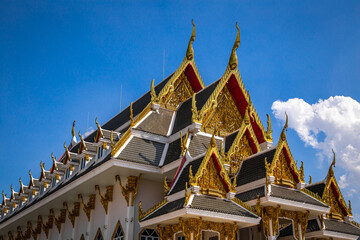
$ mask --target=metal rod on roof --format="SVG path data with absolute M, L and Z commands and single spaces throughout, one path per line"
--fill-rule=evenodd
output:
M 165 65 L 165 47 L 163 50 L 163 79 L 164 79 Z

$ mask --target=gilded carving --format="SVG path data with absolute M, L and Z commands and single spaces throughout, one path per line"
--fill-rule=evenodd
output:
M 57 218 L 55 215 L 55 213 L 53 209 L 50 209 L 50 216 L 54 217 L 53 218 L 53 220 L 60 234 L 61 228 L 61 224 L 65 223 L 66 217 L 66 209 L 62 209 L 60 210 L 60 214 Z
M 64 202 L 63 205 L 65 207 L 67 214 L 68 217 L 72 224 L 73 229 L 74 228 L 75 222 L 75 218 L 79 216 L 80 210 L 80 202 L 75 202 L 74 205 L 73 210 L 70 211 L 68 206 L 67 202 Z
M 103 131 L 102 130 L 97 120 L 97 116 L 95 119 L 95 122 L 97 126 L 97 133 L 95 137 L 94 138 L 94 142 L 96 142 L 96 144 L 99 140 L 99 139 L 104 137 Z
M 218 95 L 216 99 L 213 103 L 213 105 L 206 114 L 206 117 L 204 114 L 203 127 L 204 132 L 212 132 L 216 125 L 223 134 L 231 133 L 241 127 L 242 117 L 226 85 Z
M 218 173 L 218 171 L 215 166 L 214 163 L 213 157 L 211 157 L 211 160 L 209 160 L 205 168 L 201 177 L 199 178 L 197 183 L 200 187 L 200 193 L 206 195 L 212 195 L 216 196 L 225 197 L 227 192 Z
M 101 203 L 104 208 L 106 215 L 108 212 L 108 203 L 112 201 L 113 197 L 113 186 L 107 186 L 106 188 L 106 192 L 104 196 L 101 195 L 101 193 L 99 185 L 96 185 L 94 189 L 98 191 L 98 195 L 100 199 L 100 201 Z
M 236 145 L 234 149 L 230 154 L 230 169 L 229 174 L 231 175 L 235 175 L 238 171 L 241 164 L 244 159 L 252 155 L 253 153 L 252 147 L 251 147 L 247 136 L 244 134 L 240 140 Z
M 179 103 L 183 102 L 189 98 L 194 94 L 194 91 L 191 86 L 189 81 L 184 72 L 183 72 L 176 81 L 175 81 L 173 86 L 174 90 L 170 92 L 165 96 L 163 98 L 163 104 L 165 104 L 165 107 L 172 109 L 176 109 L 179 104 Z
M 139 182 L 141 178 L 141 174 L 140 173 L 138 177 L 134 176 L 129 176 L 127 179 L 127 183 L 125 187 L 122 186 L 121 179 L 119 175 L 116 175 L 115 179 L 117 180 L 115 181 L 119 181 L 119 184 L 122 191 L 122 195 L 125 197 L 128 206 L 133 206 L 134 202 L 135 197 L 136 198 L 138 186 Z M 131 195 L 131 200 L 130 197 L 130 193 Z
M 267 114 L 266 113 L 267 119 L 267 129 L 265 133 L 265 137 L 267 141 L 272 142 L 273 138 L 272 137 L 272 131 L 273 133 L 272 128 L 271 119 L 269 115 Z
M 287 185 L 292 187 L 295 188 L 297 183 L 290 169 L 290 167 L 286 159 L 284 152 L 282 151 L 277 161 L 275 162 L 275 166 L 273 167 L 272 174 L 275 178 L 275 183 L 278 184 L 283 185 Z
M 79 194 L 78 197 L 79 200 L 81 200 L 81 205 L 82 203 L 83 210 L 85 213 L 88 219 L 89 222 L 90 220 L 91 214 L 91 210 L 95 209 L 95 199 L 96 195 L 94 194 L 89 195 L 89 198 L 87 203 L 85 203 L 83 198 L 82 194 Z

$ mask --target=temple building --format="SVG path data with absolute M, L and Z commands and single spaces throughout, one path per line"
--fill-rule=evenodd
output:
M 15 190 L 11 185 L 11 195 L 3 195 L 0 207 L 0 240 L 28 239 L 41 240 L 45 239 L 88 240 L 211 240 L 336 239 L 357 240 L 360 236 L 360 225 L 353 220 L 351 205 L 343 197 L 334 175 L 335 156 L 323 181 L 315 183 L 305 183 L 303 163 L 299 167 L 293 157 L 286 137 L 287 121 L 279 136 L 272 136 L 271 121 L 269 115 L 266 128 L 262 123 L 240 76 L 236 51 L 240 43 L 240 34 L 238 26 L 235 42 L 224 75 L 208 86 L 204 85 L 194 60 L 195 24 L 184 59 L 177 70 L 157 84 L 149 82 L 150 90 L 125 109 L 102 125 L 95 119 L 97 129 L 88 136 L 76 135 L 74 121 L 71 142 L 64 145 L 64 154 L 57 158 L 51 153 L 52 167 L 40 162 L 40 172 L 29 172 L 31 181 L 24 183 L 19 178 L 20 188 Z

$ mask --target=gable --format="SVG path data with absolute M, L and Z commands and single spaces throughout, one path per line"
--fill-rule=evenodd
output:
M 207 114 L 203 121 L 203 131 L 207 132 L 211 132 L 217 126 L 220 131 L 223 135 L 235 131 L 240 128 L 241 124 L 243 118 L 238 108 L 235 103 L 231 94 L 227 86 L 225 85 L 218 95 L 216 99 L 216 108 Z
M 238 132 L 229 149 L 228 148 L 227 156 L 224 162 L 230 165 L 229 172 L 231 176 L 235 175 L 238 171 L 241 164 L 243 160 L 252 155 L 260 151 L 260 146 L 250 123 L 249 115 L 248 114 L 248 110 L 246 110 L 242 125 Z
M 292 156 L 286 140 L 280 143 L 274 157 L 274 159 L 271 164 L 270 169 L 270 174 L 275 177 L 275 184 L 282 185 L 294 188 L 296 188 L 297 183 L 303 182 L 302 175 L 297 168 L 297 166 Z
M 327 217 L 343 220 L 345 216 L 349 215 L 348 213 L 348 209 L 340 190 L 338 185 L 334 176 L 329 176 L 328 179 L 323 195 L 323 198 L 327 204 L 331 207 L 330 212 Z
M 225 183 L 223 177 L 220 176 L 220 170 L 217 162 L 215 161 L 213 155 L 202 170 L 202 174 L 197 181 L 198 186 L 199 185 L 200 189 L 200 193 L 206 195 L 210 195 L 223 197 L 225 198 L 228 191 L 228 187 Z
M 236 191 L 234 184 L 232 184 L 228 175 L 221 159 L 215 143 L 214 136 L 213 136 L 208 150 L 202 161 L 202 162 L 195 175 L 193 177 L 191 166 L 189 172 L 189 182 L 191 186 L 198 186 L 201 194 L 222 197 L 226 197 L 226 194 L 230 191 Z

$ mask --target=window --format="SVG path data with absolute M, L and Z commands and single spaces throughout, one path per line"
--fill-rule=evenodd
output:
M 98 228 L 98 230 L 95 236 L 95 239 L 93 240 L 103 240 L 103 238 L 100 228 Z
M 82 233 L 80 240 L 85 240 L 85 238 L 83 234 Z
M 44 191 L 44 185 L 41 185 L 40 190 L 40 195 L 42 195 Z
M 65 175 L 65 179 L 69 178 L 70 174 L 70 168 L 67 168 L 66 171 Z
M 178 237 L 178 240 L 185 240 L 185 237 L 183 235 L 182 237 Z
M 124 240 L 124 237 L 122 228 L 119 221 L 118 222 L 115 228 L 112 238 L 114 240 Z
M 143 231 L 140 236 L 140 240 L 159 240 L 158 234 L 157 234 L 155 230 L 151 229 L 147 229 L 143 230 Z
M 80 169 L 83 169 L 85 166 L 86 165 L 85 158 L 82 158 L 80 162 Z
M 97 158 L 100 159 L 102 158 L 103 152 L 103 147 L 102 146 L 98 148 L 98 153 Z

